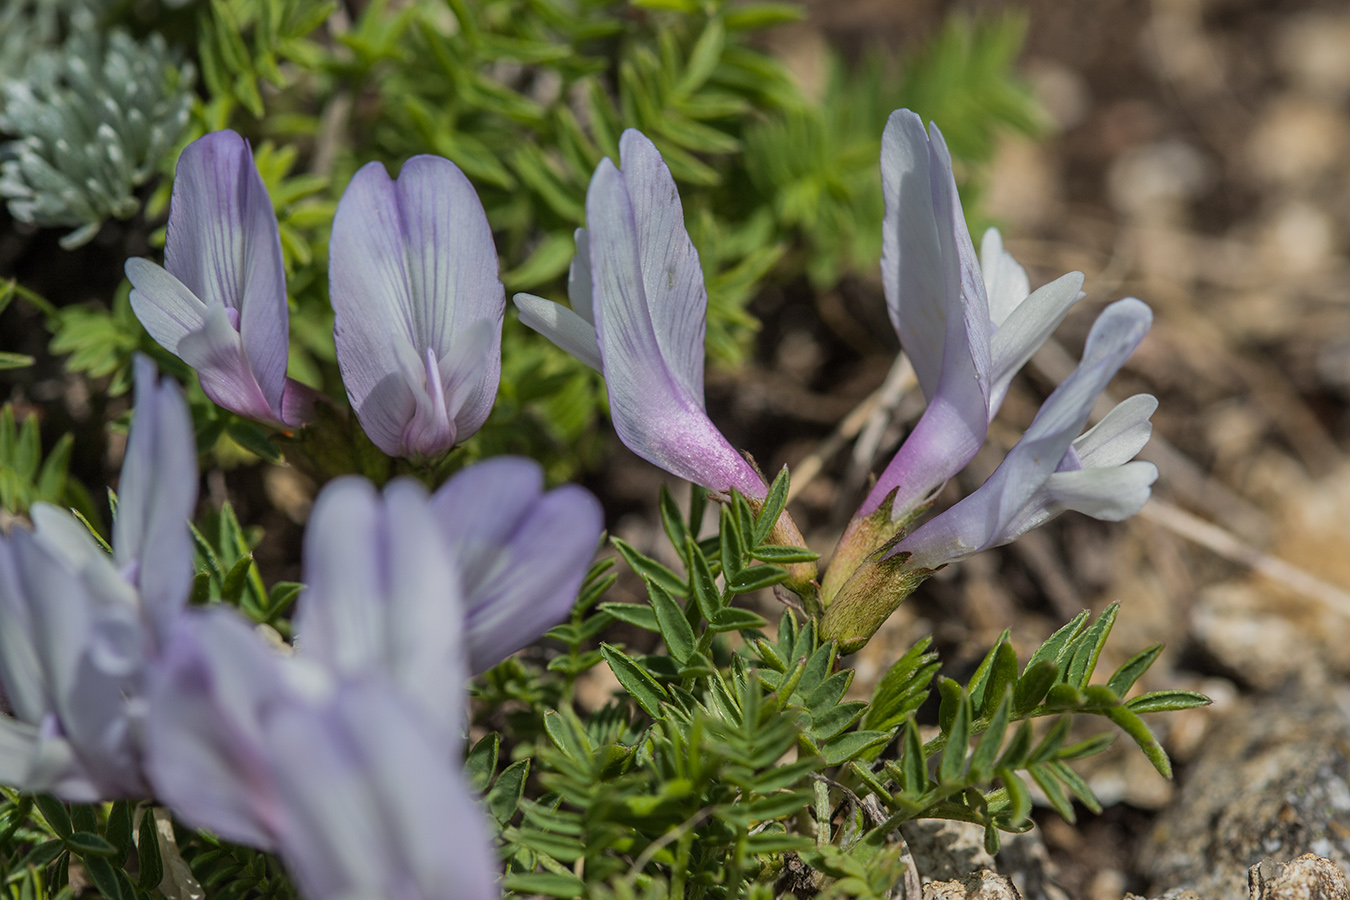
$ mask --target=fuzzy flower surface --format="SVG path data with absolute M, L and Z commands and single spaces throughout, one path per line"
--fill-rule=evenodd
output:
M 1082 273 L 1069 273 L 1031 293 L 1025 270 L 1004 250 L 997 230 L 987 231 L 977 258 L 957 193 L 950 155 L 936 124 L 926 132 L 919 117 L 907 109 L 893 112 L 884 131 L 881 163 L 885 204 L 882 273 L 889 314 L 928 403 L 924 414 L 865 500 L 859 516 L 871 515 L 894 492 L 890 515 L 897 521 L 913 510 L 972 459 L 984 441 L 989 424 L 1006 395 L 1011 379 L 1056 327 L 1081 295 Z
M 572 309 L 521 293 L 514 298 L 523 322 L 605 375 L 614 427 L 623 443 L 640 456 L 672 474 L 721 493 L 734 488 L 749 497 L 762 500 L 768 490 L 758 472 L 730 444 L 708 417 L 704 405 L 704 369 L 707 293 L 697 253 L 684 226 L 683 212 L 675 182 L 654 143 L 631 128 L 620 139 L 620 166 L 603 159 L 592 178 L 586 199 L 587 230 L 577 232 L 578 253 L 568 279 Z
M 393 680 L 371 670 L 357 676 L 333 672 L 309 659 L 283 657 L 254 634 L 247 622 L 231 610 L 217 609 L 181 616 L 164 662 L 153 673 L 147 729 L 149 768 L 156 792 L 184 821 L 232 840 L 279 853 L 307 900 L 383 897 L 393 900 L 484 900 L 499 896 L 496 862 L 483 815 L 459 767 L 459 748 Z M 462 680 L 439 686 L 447 702 L 461 702 Z
M 335 316 L 334 334 L 339 365 L 352 407 L 368 437 L 387 455 L 423 459 L 440 456 L 481 428 L 493 406 L 501 370 L 501 330 L 505 305 L 496 252 L 484 210 L 470 182 L 452 162 L 432 155 L 408 159 L 395 182 L 380 163 L 369 163 L 356 174 L 338 205 L 330 245 L 330 294 Z
M 313 391 L 286 377 L 289 323 L 284 270 L 277 219 L 247 142 L 233 131 L 217 131 L 192 142 L 179 157 L 172 194 L 163 268 L 143 258 L 128 259 L 125 272 L 133 287 L 130 299 L 133 310 L 153 339 L 196 370 L 205 394 L 220 406 L 243 416 L 284 428 L 303 424 L 312 409 Z
M 470 668 L 475 673 L 483 671 L 539 638 L 549 628 L 568 618 L 603 531 L 603 511 L 597 499 L 583 488 L 569 484 L 545 492 L 541 465 L 526 458 L 505 456 L 480 462 L 461 471 L 432 494 L 430 505 L 445 548 L 457 565 L 462 581 L 466 644 Z
M 144 680 L 188 594 L 192 576 L 192 546 L 187 524 L 195 505 L 197 485 L 195 444 L 185 403 L 172 382 L 157 383 L 153 365 L 143 357 L 136 362 L 136 407 L 122 473 L 121 492 L 111 557 L 94 541 L 83 524 L 65 511 L 41 503 L 33 508 L 34 531 L 19 529 L 0 541 L 0 681 L 14 717 L 0 717 L 0 781 L 33 792 L 49 791 L 75 803 L 147 795 L 140 741 Z

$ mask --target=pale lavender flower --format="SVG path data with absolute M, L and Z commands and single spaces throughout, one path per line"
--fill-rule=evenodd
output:
M 419 155 L 407 161 L 395 183 L 380 163 L 369 163 L 355 175 L 338 206 L 330 244 L 330 294 L 334 311 L 337 358 L 350 401 L 365 433 L 388 455 L 415 458 L 437 457 L 481 428 L 493 405 L 500 375 L 501 329 L 505 303 L 492 236 L 482 205 L 465 175 L 447 159 Z
M 578 253 L 568 282 L 572 310 L 525 293 L 514 296 L 522 321 L 605 375 L 614 426 L 621 440 L 638 455 L 675 475 L 720 493 L 735 488 L 750 498 L 762 499 L 768 490 L 758 472 L 728 442 L 705 413 L 703 379 L 707 294 L 698 255 L 685 229 L 682 208 L 674 180 L 655 146 L 641 132 L 625 130 L 620 142 L 621 169 L 606 158 L 596 170 L 587 193 L 587 231 L 578 231 Z
M 75 803 L 146 794 L 138 734 L 144 673 L 186 600 L 192 577 L 192 546 L 187 524 L 195 503 L 197 483 L 195 444 L 186 407 L 173 383 L 157 384 L 153 365 L 143 357 L 137 359 L 136 406 L 121 483 L 121 501 L 114 529 L 114 555 L 110 558 L 94 541 L 83 524 L 65 511 L 40 503 L 33 508 L 34 532 L 19 529 L 0 543 L 0 680 L 15 717 L 0 720 L 0 780 L 29 791 L 49 791 Z
M 1100 519 L 1117 521 L 1135 514 L 1147 500 L 1158 471 L 1151 463 L 1129 461 L 1143 446 L 1152 430 L 1148 420 L 1157 403 L 1150 395 L 1136 395 L 1116 406 L 1095 428 L 1079 436 L 1096 400 L 1146 334 L 1152 321 L 1148 306 L 1130 297 L 1104 309 L 1090 332 L 1079 367 L 1049 396 L 1024 435 L 982 487 L 900 539 L 855 556 L 834 588 L 819 628 L 823 639 L 837 641 L 843 653 L 860 649 L 897 606 L 935 569 L 965 557 L 1011 541 L 1066 510 L 1076 510 Z
M 157 794 L 184 821 L 234 841 L 278 852 L 307 900 L 383 897 L 392 900 L 488 900 L 498 896 L 497 866 L 483 815 L 460 770 L 457 748 L 405 693 L 378 672 L 339 677 L 300 658 L 284 658 L 263 643 L 232 609 L 181 616 L 163 663 L 154 671 L 146 729 L 149 772 Z M 441 686 L 449 700 L 458 703 L 461 682 Z
M 382 495 L 364 478 L 349 476 L 332 481 L 318 496 L 305 536 L 303 566 L 307 587 L 298 601 L 294 624 L 299 654 L 345 676 L 359 676 L 375 670 L 386 674 L 424 707 L 423 712 L 446 734 L 457 733 L 463 716 L 462 687 L 466 677 L 463 582 L 454 557 L 448 553 L 423 486 L 406 478 L 393 481 Z
M 883 137 L 882 170 L 885 205 L 882 272 L 890 317 L 930 405 L 865 500 L 858 515 L 869 516 L 894 492 L 891 519 L 903 519 L 972 459 L 984 441 L 989 423 L 1006 395 L 1010 381 L 1081 296 L 1082 273 L 1070 273 L 1032 293 L 1022 267 L 1004 250 L 997 230 L 987 232 L 977 261 L 955 185 L 950 156 L 935 124 L 926 135 L 918 115 L 901 109 L 891 115 Z
M 447 731 L 456 728 L 461 709 L 445 702 L 447 688 L 465 658 L 470 671 L 482 671 L 535 640 L 569 614 L 603 528 L 602 509 L 589 491 L 569 485 L 544 493 L 542 470 L 533 460 L 503 456 L 465 468 L 429 498 L 416 482 L 396 479 L 380 495 L 368 481 L 353 477 L 338 479 L 319 494 L 306 536 L 303 561 L 307 588 L 297 605 L 296 634 L 301 653 L 336 671 L 355 673 L 375 668 L 391 674 L 409 695 L 419 697 Z
M 547 629 L 568 617 L 593 556 L 603 527 L 603 512 L 598 501 L 585 489 L 568 484 L 545 493 L 542 468 L 535 461 L 518 457 L 497 457 L 466 468 L 437 490 L 430 503 L 451 556 L 458 564 L 463 583 L 467 651 L 471 671 L 481 672 L 537 639 Z
M 243 416 L 282 427 L 300 426 L 308 416 L 315 396 L 310 389 L 285 377 L 288 353 L 288 313 L 283 262 L 277 222 L 268 193 L 258 173 L 248 143 L 233 131 L 218 131 L 194 141 L 181 153 L 176 170 L 162 268 L 141 257 L 127 260 L 126 273 L 134 288 L 130 298 L 134 312 L 154 339 L 197 371 L 204 393 L 220 406 Z
M 887 555 L 908 554 L 907 569 L 931 569 L 1012 540 L 1070 508 L 1107 521 L 1117 521 L 1135 514 L 1147 500 L 1158 470 L 1149 462 L 1128 462 L 1143 446 L 1152 430 L 1148 421 L 1157 403 L 1150 395 L 1137 395 L 1116 406 L 1095 428 L 1079 436 L 1096 399 L 1148 331 L 1152 319 L 1148 306 L 1132 297 L 1112 304 L 1100 315 L 1089 335 L 1080 366 L 1047 398 L 1030 427 L 983 486 L 902 539 Z

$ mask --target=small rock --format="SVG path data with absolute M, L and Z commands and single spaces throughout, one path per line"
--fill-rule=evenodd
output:
M 1073 128 L 1084 120 L 1092 106 L 1091 90 L 1082 74 L 1056 60 L 1039 57 L 1028 60 L 1025 65 L 1026 75 L 1036 96 L 1061 132 Z
M 1297 86 L 1309 94 L 1334 102 L 1340 102 L 1350 95 L 1350 55 L 1346 49 L 1350 44 L 1350 14 L 1343 13 L 1315 12 L 1294 17 L 1282 27 L 1276 42 L 1276 56 L 1282 68 L 1291 75 Z
M 1188 143 L 1173 137 L 1125 153 L 1113 162 L 1108 175 L 1108 185 L 1113 205 L 1119 210 L 1138 218 L 1153 220 L 1166 220 L 1174 218 L 1177 208 L 1205 191 L 1213 182 L 1212 166 L 1203 154 Z
M 1263 179 L 1276 184 L 1298 184 L 1308 182 L 1342 164 L 1350 136 L 1350 130 L 1340 109 L 1333 105 L 1287 96 L 1275 100 L 1268 105 L 1251 134 L 1246 147 L 1247 157 L 1256 174 Z
M 1319 653 L 1309 653 L 1309 639 L 1302 629 L 1284 613 L 1282 606 L 1263 585 L 1247 581 L 1235 581 L 1211 585 L 1202 590 L 1191 612 L 1191 636 L 1206 652 L 1244 682 L 1258 689 L 1269 689 L 1299 675 L 1310 666 L 1318 664 Z
M 1056 883 L 1057 873 L 1037 828 L 1019 834 L 1003 834 L 1000 850 L 993 858 L 984 849 L 984 832 L 982 826 L 949 820 L 927 819 L 905 823 L 901 829 L 922 881 L 952 885 L 966 882 L 981 870 L 996 871 L 1009 878 L 1016 892 L 1012 895 L 1031 900 L 1068 900 L 1068 896 Z M 1001 893 L 975 896 L 1002 897 Z M 925 899 L 929 896 L 925 886 Z
M 1259 239 L 1261 256 L 1272 272 L 1281 272 L 1289 276 L 1309 275 L 1331 268 L 1337 261 L 1336 252 L 1340 240 L 1336 223 L 1326 211 L 1309 202 L 1291 201 L 1282 205 L 1263 226 Z
M 982 869 L 959 880 L 931 882 L 923 886 L 923 900 L 1022 900 L 1021 894 L 1017 890 L 1011 880 L 988 869 Z
M 1344 871 L 1328 859 L 1309 853 L 1279 867 L 1280 871 L 1273 877 L 1266 877 L 1267 864 L 1260 863 L 1251 867 L 1248 875 L 1251 900 L 1350 900 L 1350 885 Z
M 1266 857 L 1288 858 L 1312 852 L 1345 866 L 1350 855 L 1350 686 L 1332 683 L 1310 692 L 1305 689 L 1236 704 L 1232 713 L 1216 726 L 1206 748 L 1185 772 L 1185 781 L 1173 806 L 1162 815 L 1140 853 L 1141 870 L 1153 880 L 1155 894 L 1171 888 L 1191 888 L 1204 897 L 1241 897 L 1246 869 Z M 1280 900 L 1297 896 L 1282 893 Z

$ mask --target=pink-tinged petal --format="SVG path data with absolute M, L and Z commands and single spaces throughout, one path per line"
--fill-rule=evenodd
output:
M 305 538 L 304 555 L 306 589 L 299 602 L 296 617 L 297 645 L 302 655 L 340 674 L 359 676 L 370 671 L 386 672 L 423 706 L 428 717 L 448 735 L 455 732 L 464 716 L 458 700 L 467 671 L 464 655 L 464 613 L 459 573 L 448 555 L 424 490 L 412 480 L 396 480 L 380 496 L 366 480 L 347 476 L 330 483 L 318 497 Z
M 688 379 L 674 376 L 654 330 L 654 318 L 645 292 L 639 232 L 623 174 L 608 160 L 603 160 L 594 175 L 587 195 L 587 216 L 595 306 L 596 327 L 615 429 L 622 441 L 639 456 L 680 477 L 719 491 L 735 488 L 752 497 L 762 498 L 768 490 L 753 469 L 731 446 L 703 412 L 702 397 L 689 396 Z M 699 298 L 665 294 L 666 302 L 699 304 Z M 665 313 L 663 322 L 675 318 Z
M 602 371 L 602 363 L 594 325 L 576 312 L 560 304 L 525 293 L 516 293 L 512 299 L 519 312 L 520 321 L 528 327 L 541 334 L 561 349 L 570 354 L 596 371 Z
M 151 678 L 145 730 L 147 770 L 155 792 L 185 823 L 215 832 L 225 839 L 265 849 L 273 848 L 286 816 L 277 799 L 278 786 L 266 753 L 264 726 L 270 710 L 283 701 L 287 692 L 282 659 L 268 647 L 233 610 L 192 611 L 178 618 L 164 655 Z
M 885 469 L 860 508 L 859 516 L 871 515 L 893 491 L 892 516 L 902 519 L 970 461 L 983 443 L 988 427 L 990 391 L 989 310 L 980 271 L 965 223 L 946 146 L 936 126 L 926 136 L 917 117 L 903 109 L 891 115 L 883 141 L 883 183 L 887 207 L 883 254 L 883 279 L 892 319 L 930 405 L 912 434 Z
M 130 258 L 125 265 L 125 273 L 133 288 L 129 296 L 133 311 L 152 338 L 168 351 L 177 355 L 179 342 L 186 336 L 202 329 L 205 325 L 206 305 L 176 278 L 161 267 L 143 258 Z
M 316 390 L 287 377 L 282 395 L 281 414 L 282 421 L 289 426 L 298 427 L 311 420 L 315 412 L 315 405 L 321 395 Z
M 442 453 L 444 440 L 462 440 L 478 429 L 491 411 L 500 375 L 500 331 L 504 310 L 504 292 L 497 275 L 497 260 L 485 214 L 468 180 L 449 160 L 423 156 L 407 161 L 397 182 L 391 181 L 382 166 L 372 162 L 357 173 L 339 204 L 330 245 L 330 291 L 335 313 L 335 336 L 339 363 L 352 405 L 368 435 L 389 455 L 429 455 L 429 448 Z M 473 381 L 455 381 L 456 392 L 429 382 L 428 349 L 440 371 L 469 369 L 477 375 Z M 478 355 L 466 362 L 452 357 L 465 349 L 465 333 L 474 331 L 469 345 Z M 490 323 L 485 338 L 474 330 L 478 321 Z M 442 412 L 427 410 L 427 401 L 442 403 Z M 455 424 L 448 432 L 441 419 Z
M 247 368 L 271 412 L 264 420 L 278 419 L 287 358 L 288 320 L 283 264 L 277 222 L 268 195 L 255 166 L 247 142 L 233 131 L 213 132 L 187 146 L 180 157 L 175 175 L 165 247 L 165 268 L 209 308 L 223 306 L 234 310 Z
M 540 637 L 545 631 L 568 616 L 595 550 L 603 525 L 603 512 L 594 497 L 579 487 L 565 486 L 544 494 L 542 469 L 535 461 L 514 457 L 499 457 L 468 467 L 441 487 L 432 498 L 432 508 L 453 556 L 459 563 L 464 583 L 469 661 L 472 672 L 483 671 Z
M 259 421 L 282 425 L 279 409 L 274 410 L 256 382 L 250 375 L 239 332 L 234 329 L 228 310 L 220 305 L 207 308 L 204 329 L 184 337 L 178 344 L 178 356 L 197 371 L 203 391 L 213 402 L 236 413 Z
M 689 397 L 703 407 L 707 294 L 698 255 L 685 228 L 682 207 L 675 182 L 655 145 L 640 132 L 628 128 L 620 139 L 621 168 L 636 228 L 643 287 L 655 337 L 669 373 Z
M 139 590 L 141 605 L 160 634 L 186 601 L 194 574 L 193 544 L 188 525 L 196 506 L 198 479 L 195 438 L 188 409 L 176 384 L 167 379 L 159 384 L 153 362 L 139 355 L 136 360 L 136 403 L 119 485 L 119 500 L 113 533 L 114 562 Z
M 413 418 L 403 430 L 400 454 L 418 458 L 434 458 L 446 452 L 454 445 L 456 433 L 448 412 L 444 385 L 434 350 L 428 347 L 423 358 L 422 391 L 414 391 L 417 405 Z

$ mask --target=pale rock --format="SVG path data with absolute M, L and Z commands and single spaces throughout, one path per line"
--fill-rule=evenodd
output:
M 1326 270 L 1336 261 L 1335 252 L 1339 242 L 1336 226 L 1331 216 L 1324 210 L 1308 202 L 1292 200 L 1283 204 L 1266 224 L 1261 233 L 1260 248 L 1262 258 L 1273 270 L 1291 276 L 1309 275 Z
M 1170 221 L 1176 219 L 1184 209 L 1185 204 L 1207 190 L 1214 181 L 1213 167 L 1205 155 L 1188 143 L 1176 138 L 1168 138 L 1125 152 L 1112 162 L 1108 175 L 1108 188 L 1112 204 L 1118 210 L 1137 219 Z
M 1313 852 L 1343 867 L 1350 858 L 1350 688 L 1338 682 L 1311 690 L 1301 687 L 1256 700 L 1242 700 L 1214 730 L 1201 754 L 1186 768 L 1177 801 L 1159 817 L 1139 856 L 1142 871 L 1153 880 L 1153 894 L 1175 888 L 1190 888 L 1206 898 L 1229 898 L 1243 896 L 1248 868 L 1266 858 L 1286 859 Z M 1261 900 L 1292 900 L 1296 897 L 1343 896 L 1335 894 L 1265 895 Z
M 1245 682 L 1259 689 L 1270 689 L 1305 672 L 1318 664 L 1320 653 L 1310 652 L 1309 635 L 1289 618 L 1283 600 L 1272 597 L 1260 584 L 1244 581 L 1235 581 L 1210 585 L 1203 589 L 1191 613 L 1191 636 L 1207 653 Z
M 923 889 L 923 900 L 1022 900 L 1022 896 L 1017 890 L 1011 880 L 988 869 L 982 869 L 959 880 L 927 883 Z
M 1248 162 L 1255 174 L 1264 181 L 1287 186 L 1307 184 L 1341 165 L 1350 141 L 1350 127 L 1342 111 L 1335 106 L 1286 94 L 1270 102 L 1250 134 L 1245 151 Z
M 1035 95 L 1060 131 L 1066 131 L 1083 122 L 1092 106 L 1091 92 L 1086 80 L 1079 72 L 1057 61 L 1046 58 L 1036 58 L 1027 61 L 1023 69 Z
M 998 142 L 988 175 L 983 204 L 989 215 L 1009 225 L 1011 232 L 1028 232 L 1052 219 L 1058 207 L 1060 182 L 1057 163 L 1051 158 L 1047 144 L 1018 135 L 1004 135 Z
M 1343 102 L 1350 94 L 1350 33 L 1350 15 L 1343 11 L 1332 12 L 1328 10 L 1311 12 L 1293 17 L 1282 26 L 1275 43 L 1277 62 L 1292 78 L 1297 87 L 1314 96 L 1336 103 Z
M 1328 859 L 1309 853 L 1280 866 L 1273 876 L 1269 875 L 1270 863 L 1260 863 L 1250 867 L 1248 879 L 1250 900 L 1350 900 L 1350 884 L 1344 871 Z

